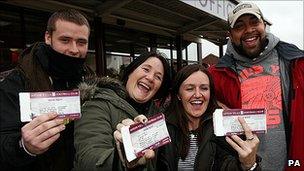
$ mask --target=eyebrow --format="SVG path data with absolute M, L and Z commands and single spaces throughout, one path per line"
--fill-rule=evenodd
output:
M 59 38 L 72 39 L 73 39 L 71 36 L 67 35 L 60 35 Z M 81 37 L 79 38 L 75 39 L 78 41 L 84 41 L 88 42 L 88 39 Z
M 141 66 L 145 66 L 151 68 L 153 67 L 149 64 L 144 64 Z M 160 74 L 162 77 L 163 74 L 162 73 L 157 71 L 156 74 Z
M 195 84 L 190 83 L 188 84 L 184 84 L 184 86 L 195 86 Z M 200 84 L 200 86 L 211 86 L 208 84 Z
M 87 43 L 88 41 L 88 40 L 83 38 L 80 38 L 76 40 L 79 41 L 83 41 Z

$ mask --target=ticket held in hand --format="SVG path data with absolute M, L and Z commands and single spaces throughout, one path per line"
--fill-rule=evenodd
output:
M 73 120 L 81 118 L 80 99 L 80 94 L 79 90 L 72 90 L 70 91 L 58 91 L 36 92 L 19 92 L 20 112 L 20 120 L 23 122 L 28 122 L 32 120 L 36 117 L 42 114 L 51 113 L 57 113 L 58 117 Z
M 216 109 L 216 110 L 213 114 L 213 118 L 214 134 L 217 136 L 222 136 L 236 134 L 244 134 L 244 131 L 241 125 L 238 120 L 238 117 L 243 117 L 246 122 L 251 129 L 253 133 L 265 133 L 267 132 L 266 113 L 266 109 L 260 108 L 262 109 L 225 109 L 227 110 L 220 109 Z
M 121 131 L 124 149 L 125 151 L 126 157 L 129 162 L 135 159 L 144 155 L 145 150 L 150 149 L 155 149 L 171 142 L 171 139 L 168 132 L 165 120 L 165 118 L 164 114 L 160 113 L 153 116 L 149 118 L 148 119 L 147 123 L 144 124 L 140 123 L 132 124 L 134 125 L 126 126 L 122 127 Z

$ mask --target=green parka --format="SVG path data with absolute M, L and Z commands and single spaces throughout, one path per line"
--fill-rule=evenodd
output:
M 116 125 L 124 119 L 128 118 L 132 119 L 138 115 L 138 112 L 125 100 L 127 95 L 124 86 L 121 85 L 119 81 L 105 77 L 103 78 L 96 78 L 81 84 L 80 87 L 82 102 L 82 115 L 81 119 L 75 122 L 74 143 L 76 151 L 74 166 L 75 170 L 124 170 L 115 147 L 115 142 L 113 134 L 116 129 Z M 148 112 L 144 115 L 149 115 L 157 113 L 157 109 L 154 105 L 150 105 Z

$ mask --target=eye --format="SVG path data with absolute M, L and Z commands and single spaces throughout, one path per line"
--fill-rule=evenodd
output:
M 61 42 L 65 44 L 69 43 L 69 39 L 65 38 L 63 38 L 59 40 L 61 41 Z
M 186 87 L 186 89 L 185 90 L 189 92 L 193 91 L 194 89 L 194 87 L 190 86 L 192 87 Z
M 202 91 L 208 91 L 209 89 L 209 87 L 208 86 L 204 86 L 200 88 Z
M 245 23 L 239 22 L 235 24 L 233 28 L 233 29 L 240 30 L 244 29 L 245 25 L 243 24 Z
M 78 45 L 83 46 L 87 45 L 87 41 L 85 40 L 79 40 L 77 41 Z
M 162 76 L 158 75 L 156 75 L 155 78 L 160 81 L 162 81 Z
M 149 68 L 144 67 L 142 68 L 144 72 L 149 72 Z
M 260 24 L 260 20 L 258 19 L 255 19 L 251 20 L 250 24 L 254 26 L 256 26 Z

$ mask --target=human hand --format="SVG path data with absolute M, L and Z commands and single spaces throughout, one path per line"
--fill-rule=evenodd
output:
M 225 110 L 230 108 L 227 107 L 227 106 L 219 101 L 216 101 L 218 106 Z
M 124 126 L 128 126 L 133 124 L 136 123 L 145 123 L 149 120 L 143 115 L 140 115 L 136 117 L 135 116 L 134 121 L 128 118 L 129 119 L 125 119 L 120 123 L 116 126 L 116 130 L 117 129 L 114 133 L 114 137 L 116 144 L 116 148 L 117 148 L 120 159 L 124 165 L 128 168 L 133 168 L 139 165 L 145 165 L 147 161 L 148 160 L 153 159 L 155 155 L 155 152 L 152 150 L 146 150 L 144 156 L 141 157 L 134 160 L 130 162 L 127 162 L 124 155 L 123 150 L 121 146 L 122 142 L 121 128 Z
M 48 150 L 51 145 L 59 138 L 60 134 L 60 132 L 64 130 L 65 129 L 65 125 L 63 123 L 64 119 L 56 119 L 57 115 L 56 113 L 49 113 L 47 114 L 39 115 L 21 128 L 21 132 L 23 144 L 27 151 L 31 153 L 36 155 L 41 154 Z
M 245 132 L 246 140 L 244 141 L 239 137 L 236 135 L 232 135 L 230 139 L 227 135 L 226 137 L 226 141 L 238 152 L 239 158 L 240 161 L 243 169 L 246 170 L 250 169 L 255 163 L 256 161 L 256 156 L 259 144 L 259 140 L 257 136 L 254 134 L 252 132 L 250 128 L 242 117 L 238 117 L 238 119 L 243 128 Z

